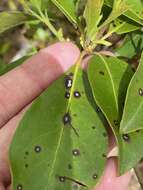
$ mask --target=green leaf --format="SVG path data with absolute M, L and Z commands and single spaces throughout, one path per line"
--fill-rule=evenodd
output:
M 132 79 L 128 89 L 127 94 L 125 106 L 123 116 L 121 123 L 120 129 L 121 133 L 128 133 L 133 132 L 140 129 L 143 129 L 143 82 L 142 78 L 143 74 L 143 53 L 141 58 L 140 63 L 134 76 Z
M 129 17 L 133 20 L 136 21 L 142 25 L 143 25 L 143 20 L 142 22 L 143 15 L 143 11 L 142 13 L 143 9 L 143 2 L 140 0 L 126 0 L 128 5 L 130 6 L 130 10 L 128 10 L 125 14 L 125 16 Z
M 112 4 L 111 7 L 113 7 L 110 15 L 109 16 L 103 23 L 100 27 L 103 27 L 109 24 L 120 16 L 126 12 L 128 12 L 126 11 L 130 8 L 129 7 L 126 3 L 125 0 L 114 0 L 113 6 Z
M 42 11 L 40 12 L 44 11 L 48 12 L 48 16 L 50 14 L 51 10 L 50 11 L 51 5 L 51 0 L 31 0 L 28 2 L 25 0 L 20 0 L 23 5 L 23 6 L 28 5 L 30 8 L 31 6 L 33 10 L 38 11 Z
M 42 0 L 30 0 L 31 5 L 35 7 L 37 10 L 41 10 L 42 8 Z
M 125 21 L 124 23 L 124 21 L 120 19 L 116 19 L 112 24 L 111 22 L 110 29 L 111 31 L 113 28 L 117 28 L 118 27 L 118 29 L 116 31 L 116 33 L 120 35 L 123 34 L 131 32 L 137 30 L 141 28 L 141 26 L 136 24 L 136 23 Z
M 143 37 L 142 32 L 140 33 L 135 33 L 128 35 L 121 47 L 119 47 L 116 49 L 114 50 L 116 50 L 116 54 L 119 56 L 128 58 L 132 58 L 137 55 L 140 55 L 143 49 Z
M 142 0 L 126 0 L 127 6 L 128 4 L 130 8 L 124 13 L 122 14 L 124 15 L 130 19 L 136 22 L 141 25 L 143 25 L 142 18 L 142 13 L 143 5 L 141 1 Z M 105 0 L 105 4 L 110 7 L 112 7 L 113 3 L 113 0 Z
M 75 188 L 75 187 L 81 190 L 93 187 L 99 180 L 103 173 L 106 160 L 105 155 L 107 151 L 107 134 L 101 121 L 96 109 L 87 81 L 85 73 L 81 69 L 75 72 L 75 68 L 72 68 L 65 74 L 56 81 L 39 97 L 34 102 L 32 106 L 25 115 L 21 122 L 13 140 L 10 150 L 10 157 L 13 176 L 13 189 L 17 189 L 19 187 L 26 189 L 34 190 L 45 189 L 49 190 L 53 189 L 64 190 L 62 189 L 70 190 Z M 67 83 L 69 87 L 73 85 L 71 89 L 67 87 Z M 76 75 L 72 76 L 74 71 Z M 32 182 L 36 180 L 36 184 Z
M 101 20 L 102 17 L 101 12 L 104 1 L 102 0 L 87 0 L 87 2 L 84 15 L 86 22 L 87 27 L 86 30 L 87 38 L 88 42 L 89 40 L 93 41 L 95 39 L 97 31 L 98 31 L 98 25 Z
M 127 87 L 132 76 L 132 74 L 130 66 L 126 63 L 122 61 L 117 58 L 113 57 L 108 58 L 100 55 L 95 55 L 91 60 L 88 69 L 88 76 L 93 92 L 93 93 L 98 105 L 100 105 L 101 109 L 104 110 L 104 113 L 108 119 L 108 120 L 112 126 L 115 126 L 115 122 L 119 124 L 122 114 L 124 100 L 126 93 Z
M 63 13 L 72 23 L 77 24 L 76 7 L 76 6 L 74 2 L 74 0 L 66 1 L 68 0 L 52 0 L 52 1 Z
M 116 58 L 111 58 L 104 57 L 100 55 L 95 55 L 91 60 L 88 67 L 88 76 L 92 89 L 94 97 L 98 105 L 106 117 L 113 131 L 117 141 L 119 149 L 119 168 L 120 174 L 124 174 L 127 171 L 135 166 L 142 157 L 143 153 L 142 145 L 143 132 L 134 132 L 129 135 L 125 134 L 119 134 L 119 127 L 122 114 L 123 106 L 125 99 L 127 89 L 133 73 L 130 67 L 124 62 Z
M 28 16 L 21 12 L 1 12 L 0 15 L 0 33 L 2 33 L 14 27 L 24 23 L 32 18 Z
M 143 130 L 139 131 L 137 131 L 129 134 L 121 135 L 122 136 L 122 140 L 120 146 L 121 153 L 120 156 L 120 173 L 121 175 L 128 171 L 137 165 L 138 162 L 142 159 L 143 155 Z

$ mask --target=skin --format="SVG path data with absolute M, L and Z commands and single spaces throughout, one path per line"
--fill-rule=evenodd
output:
M 58 43 L 40 51 L 39 53 L 28 60 L 22 65 L 4 75 L 0 77 L 0 140 L 0 190 L 11 190 L 11 183 L 10 170 L 8 158 L 8 149 L 15 131 L 23 115 L 28 108 L 30 104 L 35 98 L 41 94 L 44 89 L 45 89 L 64 72 L 73 65 L 76 61 L 79 55 L 79 51 L 77 47 L 71 43 Z M 117 177 L 117 162 L 116 158 L 111 158 L 107 160 L 107 165 L 105 170 L 104 175 L 98 185 L 94 190 L 114 190 L 112 189 L 121 190 L 126 190 L 128 186 L 130 179 L 130 172 L 121 177 Z

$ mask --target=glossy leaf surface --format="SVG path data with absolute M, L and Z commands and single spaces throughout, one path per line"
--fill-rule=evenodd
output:
M 92 58 L 89 64 L 88 71 L 88 77 L 91 85 L 95 100 L 105 115 L 112 128 L 113 131 L 116 137 L 119 149 L 119 169 L 120 174 L 123 174 L 130 169 L 134 167 L 142 157 L 143 153 L 142 145 L 143 146 L 142 140 L 143 136 L 143 132 L 136 132 L 129 134 L 119 134 L 119 126 L 123 108 L 123 104 L 125 100 L 126 92 L 131 78 L 133 74 L 130 67 L 124 62 L 116 58 L 108 58 L 101 56 L 96 56 Z
M 120 129 L 121 133 L 128 133 L 141 129 L 143 129 L 143 77 L 143 54 L 142 57 L 140 61 L 140 63 L 135 74 L 134 75 L 133 79 L 132 79 L 128 89 L 127 94 L 124 111 L 123 116 L 121 123 Z
M 9 30 L 9 29 L 24 23 L 30 19 L 30 17 L 21 12 L 1 12 L 0 15 L 0 33 L 2 33 L 8 30 Z
M 115 123 L 119 125 L 120 120 L 121 118 L 124 100 L 126 93 L 127 87 L 132 76 L 131 68 L 124 62 L 116 58 L 112 57 L 108 58 L 100 55 L 96 55 L 91 60 L 88 69 L 88 75 L 89 79 L 95 98 L 97 102 L 101 107 L 113 127 Z
M 106 160 L 105 155 L 107 151 L 107 134 L 96 110 L 96 106 L 90 92 L 89 86 L 86 82 L 84 73 L 80 68 L 75 79 L 73 67 L 68 73 L 55 82 L 39 97 L 34 102 L 32 106 L 25 115 L 16 133 L 10 149 L 10 157 L 13 174 L 13 189 L 20 187 L 27 190 L 45 190 L 43 189 L 52 190 L 62 190 L 87 189 L 93 187 L 99 180 L 103 173 Z M 72 82 L 73 77 L 74 79 L 73 84 Z M 72 83 L 73 85 L 71 89 L 70 89 Z

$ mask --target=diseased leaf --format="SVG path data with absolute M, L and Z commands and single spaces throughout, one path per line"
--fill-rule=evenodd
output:
M 52 0 L 52 1 L 63 13 L 72 23 L 77 24 L 76 7 L 76 6 L 74 2 L 74 0 L 66 1 L 68 0 Z
M 105 156 L 107 151 L 107 135 L 102 122 L 96 110 L 95 104 L 90 93 L 89 85 L 85 82 L 85 73 L 80 69 L 75 71 L 75 68 L 72 68 L 58 80 L 53 83 L 42 95 L 35 100 L 32 106 L 25 115 L 21 122 L 13 140 L 10 150 L 10 157 L 13 176 L 13 189 L 20 187 L 27 190 L 41 190 L 45 189 L 49 190 L 53 189 L 64 190 L 62 189 L 70 190 L 77 188 L 81 190 L 93 187 L 99 180 L 103 173 L 106 160 Z M 36 180 L 36 184 L 32 182 Z
M 143 78 L 142 80 L 143 74 L 143 53 L 141 59 L 141 60 L 136 72 L 133 77 L 129 86 L 127 93 L 126 101 L 124 109 L 123 117 L 121 123 L 120 129 L 121 133 L 128 133 L 133 132 L 140 129 L 143 129 Z
M 142 157 L 143 153 L 142 144 L 143 133 L 142 131 L 129 134 L 120 134 L 119 131 L 120 120 L 122 115 L 123 105 L 125 99 L 127 88 L 133 73 L 130 67 L 124 62 L 116 58 L 107 58 L 100 55 L 95 55 L 91 60 L 88 67 L 88 76 L 92 89 L 94 97 L 97 103 L 105 115 L 108 121 L 111 126 L 114 133 L 115 134 L 119 149 L 119 168 L 120 174 L 124 174 L 127 171 L 135 166 Z
M 98 25 L 101 20 L 102 17 L 101 12 L 104 1 L 105 0 L 87 0 L 87 2 L 84 15 L 86 21 L 87 29 L 86 27 L 87 40 L 91 40 L 91 41 L 95 40 L 96 34 L 98 30 Z
M 4 11 L 6 12 L 1 12 L 0 15 L 0 33 L 2 33 L 14 27 L 24 23 L 29 20 L 31 19 L 31 17 L 21 12 L 8 12 Z
M 121 151 L 120 158 L 120 173 L 121 175 L 128 171 L 137 165 L 138 162 L 142 159 L 143 155 L 143 130 L 139 131 L 138 131 L 128 134 L 120 135 L 122 136 L 122 140 L 120 146 Z
M 115 122 L 118 126 L 122 115 L 123 105 L 126 94 L 127 87 L 132 76 L 132 72 L 130 66 L 126 63 L 114 57 L 107 58 L 107 57 L 99 55 L 95 55 L 91 60 L 88 69 L 88 76 L 93 92 L 94 95 L 97 102 L 105 113 L 111 125 L 114 126 Z

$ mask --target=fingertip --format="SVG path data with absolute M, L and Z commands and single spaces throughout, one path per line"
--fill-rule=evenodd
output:
M 79 56 L 80 52 L 77 46 L 74 44 L 70 42 L 59 42 L 57 43 L 52 45 L 40 51 L 43 53 L 46 53 L 47 55 L 51 55 L 50 56 L 55 58 L 62 68 L 64 72 L 65 71 L 69 68 L 75 63 Z
M 115 158 L 110 158 L 107 163 L 105 171 L 100 183 L 94 190 L 110 190 L 114 189 L 119 190 L 126 190 L 128 187 L 131 177 L 131 173 L 129 172 L 125 174 L 122 176 L 118 176 L 117 163 L 117 159 Z
M 46 48 L 42 50 L 35 55 L 29 58 L 26 62 L 9 72 L 2 76 L 0 81 L 1 87 L 0 85 L 1 95 L 1 101 L 5 103 L 5 106 L 0 106 L 0 126 L 2 126 L 14 115 L 20 111 L 23 107 L 31 102 L 34 98 L 38 96 L 51 84 L 57 79 L 75 63 L 79 56 L 80 52 L 78 48 L 73 44 L 69 42 L 64 42 L 62 43 L 57 43 Z M 5 96 L 2 95 L 5 94 Z

